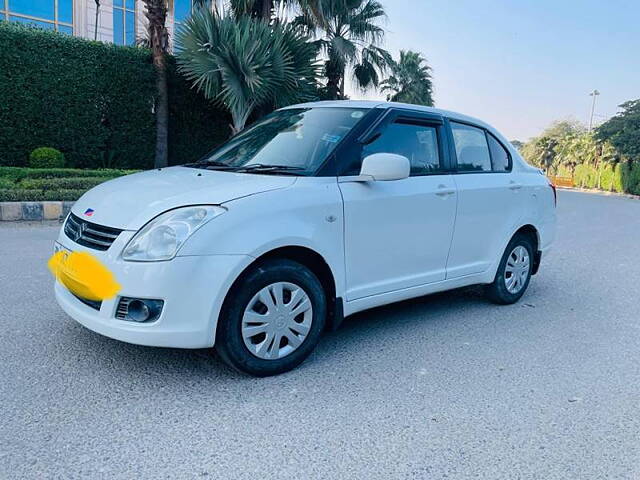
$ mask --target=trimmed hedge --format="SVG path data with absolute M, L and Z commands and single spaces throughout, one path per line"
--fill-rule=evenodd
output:
M 640 195 L 640 163 L 636 162 L 633 163 L 623 162 L 614 165 L 603 163 L 597 167 L 589 164 L 580 164 L 575 167 L 573 176 L 574 184 L 579 187 L 586 188 L 591 188 L 622 193 L 628 193 Z
M 69 169 L 65 168 L 59 169 L 36 169 L 20 167 L 0 167 L 0 178 L 11 179 L 9 180 L 17 181 L 28 178 L 30 179 L 45 178 L 73 178 L 96 177 L 105 177 L 112 178 L 138 172 L 140 170 L 108 169 Z
M 175 59 L 170 56 L 168 69 L 169 107 L 169 164 L 174 165 L 196 161 L 202 157 L 208 152 L 228 139 L 231 133 L 231 117 L 227 112 L 217 109 L 201 94 L 190 87 L 184 78 L 176 70 Z
M 68 166 L 86 168 L 149 168 L 153 166 L 155 146 L 155 119 L 154 115 L 155 75 L 149 50 L 136 47 L 122 47 L 32 28 L 9 22 L 0 22 L 0 166 L 26 166 L 31 151 L 40 146 L 55 147 L 65 155 Z M 227 138 L 229 134 L 229 118 L 189 87 L 176 72 L 170 59 L 169 78 L 170 108 L 169 131 L 169 156 L 171 165 L 194 160 Z
M 15 181 L 12 180 L 7 178 L 0 178 L 0 189 L 10 189 L 15 187 L 16 186 Z
M 67 189 L 43 191 L 41 190 L 17 189 L 0 189 L 0 201 L 74 201 L 87 191 L 82 189 L 78 190 Z
M 99 184 L 112 179 L 105 177 L 82 177 L 80 178 L 56 178 L 50 179 L 46 178 L 34 179 L 24 179 L 19 183 L 17 188 L 48 190 L 71 189 L 81 189 L 88 190 Z
M 76 200 L 89 189 L 108 180 L 124 175 L 137 172 L 137 170 L 117 170 L 113 169 L 93 170 L 65 169 L 35 169 L 15 167 L 0 167 L 0 201 L 36 201 L 59 200 Z

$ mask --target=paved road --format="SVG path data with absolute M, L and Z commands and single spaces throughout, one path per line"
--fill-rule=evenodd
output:
M 57 226 L 1 226 L 0 235 L 0 479 L 8 478 L 477 478 L 530 478 L 551 479 L 640 478 L 640 201 L 562 191 L 559 201 L 559 239 L 520 304 L 501 308 L 485 302 L 478 289 L 467 289 L 389 306 L 353 316 L 338 332 L 325 336 L 312 359 L 292 373 L 269 379 L 246 378 L 229 370 L 205 350 L 187 351 L 132 346 L 102 337 L 79 326 L 56 306 L 45 266 Z

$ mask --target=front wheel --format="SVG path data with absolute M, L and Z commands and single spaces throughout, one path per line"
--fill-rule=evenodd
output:
M 527 288 L 531 278 L 534 254 L 532 244 L 529 237 L 521 234 L 516 234 L 512 239 L 505 250 L 497 271 L 494 281 L 486 289 L 487 297 L 495 303 L 502 304 L 512 304 L 518 301 L 522 296 Z
M 327 311 L 325 294 L 321 283 L 311 271 L 299 263 L 282 259 L 267 261 L 253 268 L 239 280 L 230 292 L 223 308 L 216 337 L 216 349 L 222 359 L 236 370 L 256 376 L 276 375 L 293 369 L 306 359 L 315 348 L 325 324 Z

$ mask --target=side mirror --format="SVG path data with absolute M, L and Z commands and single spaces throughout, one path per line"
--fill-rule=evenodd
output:
M 368 156 L 363 159 L 361 168 L 360 177 L 376 181 L 388 181 L 405 179 L 409 177 L 410 173 L 410 163 L 407 157 L 401 155 L 389 153 L 377 153 Z

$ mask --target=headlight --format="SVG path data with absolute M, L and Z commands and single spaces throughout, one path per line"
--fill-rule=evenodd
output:
M 157 216 L 134 235 L 125 248 L 122 255 L 124 260 L 133 261 L 156 261 L 169 260 L 173 258 L 183 243 L 199 228 L 212 219 L 227 211 L 223 208 L 215 206 L 194 206 L 174 209 Z

